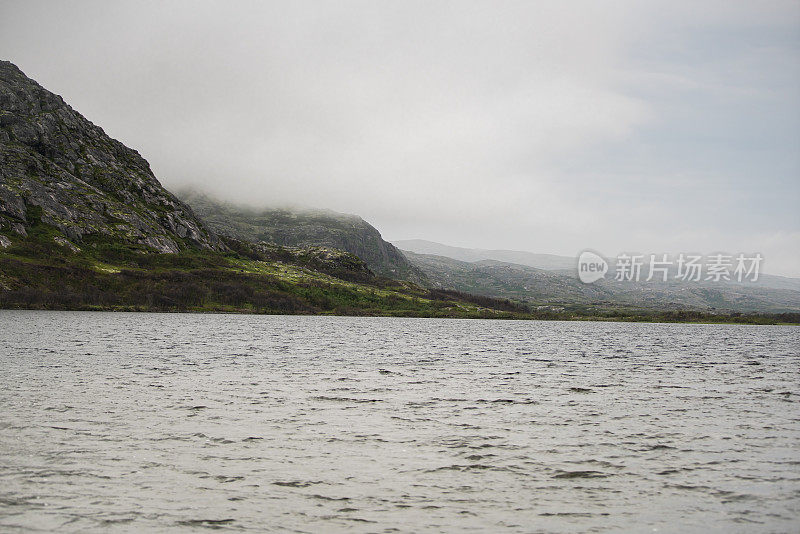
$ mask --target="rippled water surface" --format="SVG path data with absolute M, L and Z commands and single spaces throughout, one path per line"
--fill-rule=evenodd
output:
M 800 327 L 775 327 L 312 317 L 0 311 L 0 530 L 112 531 L 231 530 L 317 532 L 655 532 L 796 532 L 800 530 Z

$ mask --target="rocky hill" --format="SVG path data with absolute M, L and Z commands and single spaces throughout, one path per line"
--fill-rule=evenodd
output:
M 791 280 L 763 275 L 761 283 L 699 282 L 684 282 L 673 280 L 666 282 L 620 282 L 611 277 L 587 285 L 578 280 L 575 271 L 538 269 L 526 265 L 490 260 L 468 262 L 442 256 L 404 251 L 408 258 L 425 272 L 434 287 L 454 289 L 463 292 L 491 297 L 511 299 L 537 306 L 591 307 L 595 309 L 627 307 L 644 309 L 743 312 L 779 313 L 800 311 L 800 290 L 788 288 Z M 780 283 L 787 287 L 772 287 Z
M 67 247 L 80 247 L 87 236 L 106 238 L 160 252 L 174 253 L 187 247 L 215 250 L 225 248 L 217 236 L 206 228 L 189 207 L 163 188 L 139 153 L 106 135 L 104 131 L 67 105 L 61 97 L 43 88 L 9 61 L 0 61 L 0 247 L 6 247 L 16 240 L 24 239 L 33 224 L 41 222 L 58 230 L 51 238 Z
M 512 250 L 492 249 L 476 249 L 457 247 L 420 239 L 394 241 L 393 244 L 403 251 L 409 251 L 419 254 L 440 256 L 450 258 L 464 262 L 476 262 L 484 260 L 493 260 L 513 264 L 522 265 L 544 270 L 564 270 L 573 269 L 576 264 L 576 257 L 571 257 Z
M 220 201 L 195 191 L 185 191 L 178 194 L 217 234 L 255 243 L 264 242 L 290 247 L 329 247 L 344 250 L 361 258 L 374 273 L 390 278 L 423 284 L 427 282 L 425 274 L 407 260 L 404 254 L 393 245 L 385 241 L 377 229 L 359 217 L 326 210 L 274 209 L 252 209 Z

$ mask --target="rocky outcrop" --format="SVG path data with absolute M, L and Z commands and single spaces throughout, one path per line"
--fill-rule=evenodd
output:
M 339 249 L 324 247 L 286 247 L 265 243 L 260 243 L 252 245 L 255 250 L 269 258 L 278 260 L 312 269 L 316 271 L 349 281 L 366 282 L 373 281 L 375 276 L 364 261 L 352 254 Z
M 159 252 L 173 253 L 190 246 L 216 250 L 225 249 L 218 237 L 200 222 L 189 207 L 163 188 L 139 153 L 106 135 L 104 131 L 68 106 L 61 97 L 46 90 L 10 62 L 0 60 L 0 232 L 1 242 L 25 237 L 32 223 L 40 221 L 56 228 L 72 243 L 80 243 L 85 236 L 101 234 L 120 241 L 142 245 Z
M 427 277 L 421 270 L 409 262 L 401 251 L 383 239 L 377 229 L 359 217 L 326 210 L 250 209 L 218 201 L 198 192 L 188 191 L 178 193 L 216 233 L 252 243 L 264 242 L 287 247 L 327 247 L 343 250 L 361 258 L 374 273 L 393 279 L 410 281 L 427 286 Z

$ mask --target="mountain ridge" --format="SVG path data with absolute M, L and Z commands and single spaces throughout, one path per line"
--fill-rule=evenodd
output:
M 324 246 L 344 250 L 364 260 L 370 269 L 378 275 L 425 285 L 427 280 L 423 272 L 414 266 L 396 246 L 384 240 L 377 229 L 357 215 L 339 213 L 331 210 L 303 208 L 255 208 L 218 200 L 202 192 L 187 189 L 178 192 L 178 196 L 188 204 L 216 233 L 254 243 L 264 242 L 291 247 Z
M 800 311 L 800 290 L 748 283 L 706 282 L 689 283 L 672 280 L 665 282 L 620 282 L 611 277 L 587 285 L 579 281 L 575 271 L 548 270 L 494 260 L 482 260 L 467 262 L 444 256 L 420 254 L 406 251 L 408 258 L 424 271 L 436 288 L 451 288 L 459 291 L 496 298 L 512 299 L 534 306 L 592 307 L 599 309 L 605 306 L 673 310 L 686 309 L 706 311 L 751 312 L 779 313 Z
M 577 262 L 576 258 L 551 254 L 546 254 L 523 251 L 499 249 L 475 249 L 463 247 L 458 247 L 421 239 L 411 239 L 409 240 L 395 240 L 391 242 L 400 249 L 420 254 L 427 254 L 447 257 L 462 261 L 469 262 L 484 260 L 493 260 L 522 265 L 547 270 L 559 270 L 574 269 Z

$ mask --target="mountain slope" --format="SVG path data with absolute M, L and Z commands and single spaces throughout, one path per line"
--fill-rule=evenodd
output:
M 393 244 L 403 251 L 409 251 L 419 254 L 443 256 L 466 262 L 474 262 L 484 260 L 493 260 L 521 265 L 547 270 L 559 270 L 574 269 L 576 265 L 576 258 L 549 254 L 540 254 L 522 251 L 506 250 L 475 249 L 456 247 L 419 239 L 393 241 Z
M 59 243 L 69 241 L 71 247 L 79 246 L 86 236 L 102 237 L 162 252 L 176 253 L 187 246 L 219 251 L 224 248 L 219 239 L 198 220 L 191 209 L 162 187 L 143 158 L 134 150 L 113 139 L 65 103 L 62 98 L 46 90 L 10 62 L 0 60 L 0 237 L 0 248 L 26 236 L 32 225 L 40 221 L 57 229 Z
M 364 260 L 370 269 L 377 274 L 390 278 L 423 284 L 427 281 L 425 275 L 417 268 L 393 245 L 383 240 L 378 230 L 359 217 L 325 210 L 250 209 L 219 201 L 193 191 L 178 193 L 210 227 L 219 234 L 254 243 L 264 242 L 293 247 L 322 246 L 340 249 L 351 253 Z
M 493 261 L 530 267 L 543 270 L 557 272 L 574 278 L 576 274 L 577 257 L 571 257 L 511 250 L 474 249 L 451 246 L 419 239 L 394 241 L 393 243 L 408 255 L 409 251 L 421 255 L 433 255 L 470 263 L 487 262 Z M 749 281 L 743 284 L 748 288 L 759 287 L 780 290 L 800 291 L 800 279 L 773 275 L 761 273 L 757 281 Z M 605 258 L 609 263 L 610 272 L 614 273 L 615 263 L 614 258 Z M 743 285 L 732 280 L 728 285 Z M 674 267 L 670 272 L 672 277 L 674 273 Z M 673 262 L 677 258 L 671 257 Z
M 467 262 L 441 256 L 416 254 L 406 251 L 408 258 L 424 271 L 435 287 L 444 288 L 491 297 L 512 299 L 535 305 L 550 305 L 576 307 L 630 307 L 644 309 L 713 311 L 778 313 L 800 311 L 800 290 L 782 289 L 755 284 L 669 281 L 665 282 L 618 282 L 612 276 L 591 284 L 583 284 L 578 280 L 574 271 L 551 271 L 533 268 L 528 266 L 490 260 Z
M 405 251 L 407 257 L 424 271 L 435 287 L 489 296 L 541 303 L 546 302 L 568 302 L 602 300 L 609 297 L 608 293 L 597 286 L 586 286 L 575 278 L 561 275 L 553 272 L 521 265 L 486 260 L 468 262 L 442 256 Z

